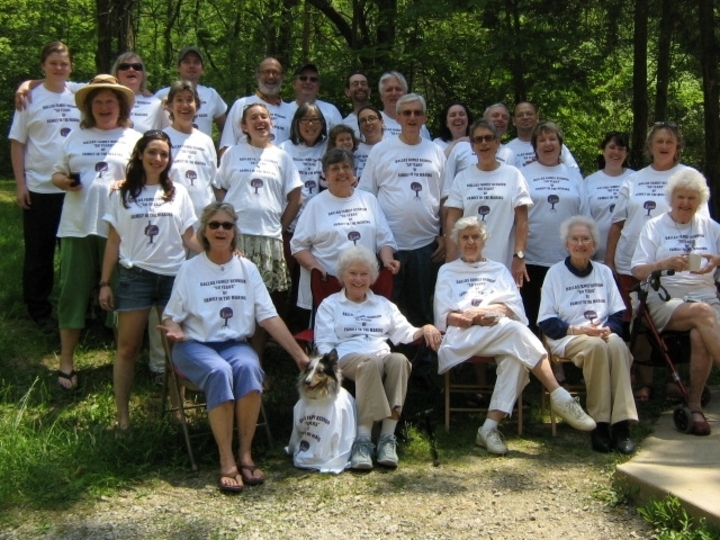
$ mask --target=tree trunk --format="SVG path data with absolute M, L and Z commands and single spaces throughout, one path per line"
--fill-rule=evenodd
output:
M 715 34 L 714 13 L 714 0 L 698 0 L 699 8 L 699 23 L 701 38 L 701 45 L 700 60 L 702 72 L 703 85 L 705 143 L 705 156 L 704 171 L 712 193 L 717 193 L 720 188 L 720 88 L 718 64 L 718 48 L 720 44 Z M 713 196 L 711 211 L 715 217 L 720 216 L 720 198 Z
M 648 118 L 647 62 L 648 12 L 648 0 L 636 0 L 634 13 L 633 60 L 633 132 L 630 162 L 632 167 L 636 169 L 642 168 L 644 163 L 643 156 Z
M 522 59 L 522 47 L 518 46 L 521 38 L 521 30 L 520 15 L 516 0 L 506 0 L 505 15 L 506 22 L 505 26 L 506 30 L 506 35 L 510 37 L 511 44 L 509 57 L 513 83 L 515 103 L 523 102 L 527 100 L 527 94 L 524 76 L 524 69 Z
M 656 86 L 655 109 L 655 120 L 660 121 L 667 120 L 668 89 L 670 77 L 671 63 L 671 49 L 673 29 L 675 20 L 675 0 L 662 0 L 662 9 L 659 27 L 659 32 L 657 58 L 657 71 Z
M 96 68 L 98 73 L 109 73 L 116 58 L 120 53 L 135 49 L 135 27 L 133 21 L 134 0 L 96 0 L 98 36 L 98 42 L 96 56 Z

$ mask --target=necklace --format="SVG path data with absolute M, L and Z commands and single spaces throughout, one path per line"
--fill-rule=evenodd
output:
M 677 223 L 670 213 L 668 214 L 676 229 L 678 233 L 678 242 L 684 245 L 684 253 L 688 254 L 692 252 L 695 248 L 694 229 L 694 215 L 688 223 L 680 224 Z M 690 229 L 689 234 L 682 231 L 679 225 L 685 226 L 689 225 Z

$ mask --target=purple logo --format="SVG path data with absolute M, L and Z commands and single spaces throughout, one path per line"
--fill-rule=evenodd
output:
M 592 323 L 594 319 L 596 319 L 598 315 L 597 314 L 594 310 L 586 310 L 584 313 L 584 317 L 590 321 Z
M 196 172 L 192 170 L 188 170 L 185 174 L 186 179 L 190 182 L 191 187 L 194 187 L 194 182 L 197 178 L 198 176 Z
M 485 216 L 489 215 L 490 211 L 491 211 L 489 206 L 483 205 L 478 208 L 478 213 L 481 217 L 483 222 L 485 221 Z
M 232 309 L 229 307 L 225 307 L 220 310 L 219 315 L 225 322 L 223 326 L 223 327 L 227 327 L 228 325 L 228 320 L 233 317 L 234 314 Z
M 482 300 L 483 299 L 477 298 L 473 298 L 471 301 L 471 305 L 475 307 L 479 306 L 481 304 Z
M 613 212 L 616 205 L 614 203 L 610 205 L 609 209 L 611 213 Z
M 313 189 L 317 188 L 317 183 L 313 180 L 307 180 L 304 185 L 306 189 L 308 189 L 309 194 L 313 194 Z
M 67 127 L 65 127 L 60 130 L 60 135 L 63 137 L 65 137 L 70 133 L 71 129 Z
M 418 182 L 412 182 L 410 186 L 411 190 L 415 192 L 415 196 L 414 198 L 419 200 L 420 199 L 419 194 L 422 190 L 422 185 Z
M 146 226 L 144 230 L 144 234 L 150 238 L 149 244 L 153 244 L 154 235 L 155 236 L 159 234 L 159 228 L 157 225 L 153 225 L 151 221 L 149 221 L 147 226 Z
M 250 183 L 251 187 L 255 189 L 254 195 L 258 195 L 258 189 L 263 187 L 264 184 L 262 180 L 258 178 L 253 178 Z
M 357 245 L 357 241 L 361 239 L 361 234 L 357 231 L 350 231 L 347 235 L 348 240 L 353 241 L 354 245 Z
M 302 440 L 301 440 L 299 445 L 299 449 L 301 452 L 305 452 L 309 449 L 310 445 L 308 441 L 304 439 Z
M 655 209 L 656 208 L 656 204 L 654 201 L 650 200 L 651 201 L 647 201 L 643 204 L 643 208 L 648 211 L 647 212 L 646 218 L 650 218 L 651 216 L 651 211 Z
M 104 162 L 99 162 L 95 164 L 95 171 L 99 174 L 99 178 L 103 179 L 103 172 L 109 171 L 108 170 L 108 164 Z
M 552 205 L 551 207 L 551 211 L 557 211 L 555 210 L 555 206 L 558 202 L 559 204 L 560 199 L 558 195 L 553 194 L 548 196 L 547 201 L 548 203 Z

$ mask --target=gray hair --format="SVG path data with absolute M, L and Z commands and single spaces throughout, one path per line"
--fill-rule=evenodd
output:
M 588 229 L 596 248 L 599 246 L 599 231 L 596 222 L 589 217 L 582 215 L 577 215 L 569 218 L 562 222 L 560 226 L 560 237 L 563 244 L 567 244 L 570 231 L 574 226 L 584 226 Z
M 489 120 L 485 118 L 480 119 L 475 121 L 470 128 L 468 133 L 469 133 L 470 142 L 472 143 L 472 138 L 473 140 L 475 130 L 480 128 L 484 128 L 490 131 L 493 135 L 496 140 L 500 139 L 500 135 L 498 131 L 496 126 Z
M 507 106 L 503 103 L 502 102 L 498 102 L 491 105 L 486 108 L 483 114 L 484 117 L 487 117 L 492 109 L 497 108 L 503 108 L 507 113 L 509 118 L 511 116 L 510 112 Z
M 334 148 L 327 151 L 322 158 L 321 162 L 323 173 L 327 172 L 330 166 L 337 163 L 348 163 L 354 170 L 354 157 L 352 152 L 344 148 Z
M 420 102 L 424 114 L 428 113 L 427 112 L 427 108 L 425 100 L 423 96 L 419 94 L 414 93 L 410 93 L 404 95 L 400 97 L 396 103 L 396 112 L 400 114 L 401 107 L 407 103 L 416 102 Z
M 456 221 L 450 233 L 450 238 L 457 246 L 460 232 L 470 228 L 474 228 L 478 230 L 480 234 L 482 242 L 485 243 L 489 236 L 487 229 L 483 222 L 477 216 L 468 216 L 460 218 Z
M 687 167 L 675 173 L 669 178 L 665 187 L 665 194 L 667 202 L 671 205 L 674 192 L 679 189 L 684 189 L 697 192 L 699 196 L 701 205 L 708 202 L 710 194 L 706 178 L 698 171 L 690 167 Z
M 389 80 L 393 78 L 397 79 L 401 87 L 403 87 L 404 92 L 408 93 L 408 86 L 407 82 L 405 78 L 400 72 L 396 71 L 390 71 L 386 72 L 380 77 L 378 85 L 379 92 L 382 93 L 386 84 Z
M 371 283 L 374 283 L 378 276 L 379 272 L 379 267 L 377 257 L 370 250 L 363 246 L 359 245 L 354 245 L 343 250 L 338 257 L 337 268 L 338 277 L 342 283 L 342 277 L 350 265 L 354 263 L 359 263 L 365 265 L 369 270 L 371 278 Z
M 206 253 L 211 247 L 206 235 L 207 226 L 213 216 L 221 211 L 227 213 L 235 224 L 234 231 L 234 236 L 231 242 L 231 251 L 235 251 L 240 233 L 237 227 L 237 221 L 238 217 L 233 205 L 226 202 L 216 201 L 209 204 L 204 208 L 200 217 L 200 223 L 196 235 L 199 242 Z

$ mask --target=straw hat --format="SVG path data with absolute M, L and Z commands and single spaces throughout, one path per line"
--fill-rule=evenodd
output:
M 107 89 L 114 90 L 123 97 L 126 103 L 129 112 L 135 104 L 135 95 L 133 91 L 127 87 L 119 83 L 117 78 L 108 74 L 99 74 L 93 78 L 90 82 L 75 93 L 75 102 L 78 109 L 83 110 L 88 95 L 95 90 L 100 89 Z

